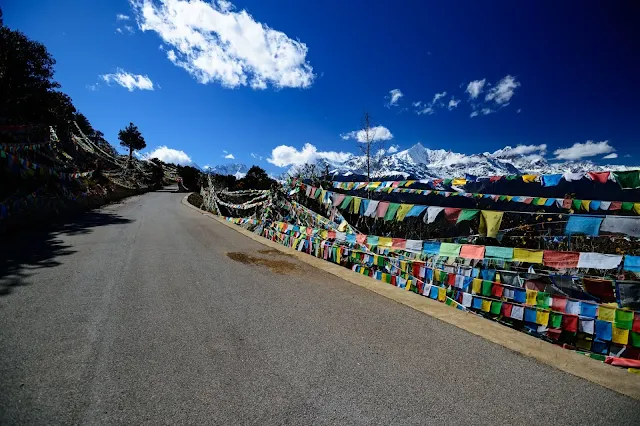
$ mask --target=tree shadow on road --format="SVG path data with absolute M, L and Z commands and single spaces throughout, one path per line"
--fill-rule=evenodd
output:
M 62 262 L 62 257 L 75 253 L 71 246 L 63 242 L 59 237 L 65 235 L 76 235 L 89 233 L 96 227 L 131 223 L 132 221 L 115 214 L 107 212 L 92 211 L 77 215 L 64 221 L 60 221 L 49 225 L 16 232 L 9 235 L 0 235 L 0 297 L 10 294 L 12 290 L 17 287 L 27 285 L 27 278 L 31 276 L 35 270 L 59 266 Z

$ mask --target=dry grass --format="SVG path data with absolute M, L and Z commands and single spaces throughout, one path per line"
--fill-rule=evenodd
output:
M 254 265 L 265 266 L 275 273 L 284 274 L 292 272 L 299 268 L 293 263 L 281 260 L 274 260 L 253 256 L 249 254 L 241 252 L 229 252 L 225 254 L 231 259 L 238 262 L 249 265 Z M 272 254 L 271 250 L 261 250 L 260 253 L 267 254 Z M 277 254 L 282 254 L 278 251 L 273 249 L 273 252 L 277 252 Z

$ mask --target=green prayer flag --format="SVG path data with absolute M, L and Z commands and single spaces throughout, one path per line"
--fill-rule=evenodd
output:
M 453 180 L 454 179 L 445 179 L 443 182 L 444 185 L 446 186 L 450 186 Z
M 491 296 L 492 293 L 491 292 L 493 284 L 493 282 L 491 281 L 484 280 L 482 281 L 482 285 L 481 294 L 484 296 Z
M 342 209 L 346 209 L 349 205 L 353 198 L 353 196 L 347 195 L 343 200 L 339 208 Z
M 578 210 L 580 210 L 582 202 L 582 200 L 575 199 L 572 201 L 572 205 L 573 209 Z
M 631 330 L 634 317 L 634 312 L 620 309 L 616 309 L 615 316 L 615 326 L 622 329 Z
M 463 209 L 460 214 L 458 218 L 456 223 L 459 223 L 463 221 L 467 221 L 472 219 L 478 214 L 479 210 L 469 209 Z
M 445 302 L 446 305 L 451 306 L 453 302 L 454 301 L 450 298 L 447 298 Z
M 536 198 L 534 198 L 532 202 L 532 204 L 538 206 L 536 205 L 540 205 L 540 198 L 538 197 Z
M 636 171 L 630 171 L 612 172 L 616 180 L 620 186 L 624 189 L 635 189 L 640 187 L 640 171 L 634 170 Z
M 507 200 L 507 196 L 503 195 L 502 194 L 499 198 L 500 201 L 504 201 Z
M 629 340 L 629 344 L 634 347 L 640 347 L 640 333 L 633 331 L 631 331 L 630 334 Z
M 548 309 L 549 307 L 549 293 L 542 292 L 538 292 L 536 296 L 536 306 Z
M 385 215 L 384 218 L 385 221 L 389 221 L 394 220 L 395 217 L 400 205 L 399 203 L 390 203 L 387 210 Z
M 499 315 L 501 312 L 502 302 L 496 301 L 492 301 L 490 312 L 492 314 Z
M 557 329 L 561 328 L 562 316 L 562 314 L 554 312 L 550 312 L 550 320 L 549 327 Z
M 632 210 L 634 205 L 634 203 L 632 202 L 623 202 L 621 207 L 622 207 L 623 210 Z
M 510 180 L 514 180 L 518 178 L 518 175 L 509 175 L 505 177 L 507 178 L 505 179 Z

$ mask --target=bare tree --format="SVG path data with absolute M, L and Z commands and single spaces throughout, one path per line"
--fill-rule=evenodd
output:
M 358 147 L 365 159 L 365 164 L 367 179 L 368 183 L 370 181 L 372 173 L 380 169 L 383 157 L 385 152 L 384 145 L 384 140 L 376 135 L 378 129 L 379 128 L 373 125 L 371 117 L 369 113 L 365 111 L 361 120 L 361 129 L 358 133 L 356 138 Z

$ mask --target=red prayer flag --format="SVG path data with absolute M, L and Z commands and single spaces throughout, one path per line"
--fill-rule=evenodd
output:
M 530 203 L 534 200 L 533 199 L 532 197 L 528 197 L 523 200 L 523 202 L 526 204 L 532 204 Z
M 632 331 L 639 333 L 640 333 L 640 315 L 639 313 L 635 313 L 634 316 L 634 318 L 632 326 Z
M 598 297 L 602 303 L 607 303 L 616 302 L 616 298 L 614 292 L 613 282 L 610 280 L 608 280 L 589 278 L 584 277 L 583 280 L 583 285 L 587 293 L 591 294 Z
M 562 329 L 571 332 L 577 332 L 578 326 L 578 316 L 576 315 L 563 315 L 561 325 Z
M 406 248 L 406 239 L 398 238 L 393 238 L 392 241 L 392 248 L 396 248 L 401 249 Z
M 358 234 L 357 233 L 356 238 L 357 243 L 362 244 L 363 244 L 366 242 L 367 236 L 366 234 Z
M 549 250 L 545 250 L 543 256 L 543 265 L 551 267 L 558 269 L 565 268 L 576 268 L 578 264 L 580 253 L 576 252 L 562 252 Z
M 566 308 L 567 298 L 561 296 L 553 295 L 552 298 L 551 308 L 553 311 L 564 312 L 565 312 Z
M 391 284 L 395 286 L 397 286 L 396 276 L 394 275 L 392 275 L 391 278 Z
M 335 239 L 336 237 L 336 232 L 334 231 L 328 231 L 328 238 L 331 239 Z
M 498 283 L 493 283 L 492 288 L 492 295 L 496 297 L 502 297 L 504 288 L 503 287 L 503 286 Z
M 602 183 L 606 183 L 609 177 L 610 173 L 609 171 L 604 171 L 606 172 L 588 172 L 587 175 L 595 182 Z
M 620 210 L 622 205 L 622 203 L 621 202 L 613 201 L 615 202 L 611 202 L 609 209 L 611 211 L 616 210 Z
M 454 286 L 455 282 L 456 276 L 455 274 L 448 274 L 447 281 L 447 285 Z
M 502 306 L 501 311 L 501 315 L 505 316 L 506 317 L 510 317 L 511 315 L 513 305 L 508 303 L 503 303 Z
M 444 210 L 445 216 L 447 221 L 451 223 L 456 223 L 460 214 L 462 210 L 461 208 L 445 208 Z
M 459 255 L 460 257 L 470 259 L 484 259 L 485 250 L 485 246 L 473 245 L 468 244 L 464 244 L 461 248 Z
M 421 264 L 417 263 L 413 263 L 412 268 L 412 272 L 415 277 L 424 278 L 424 276 L 420 275 Z
M 490 179 L 490 182 L 494 182 L 498 181 L 503 177 L 501 176 L 492 176 L 488 179 Z

